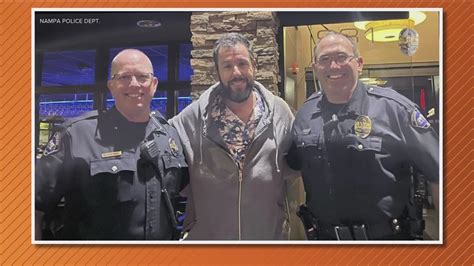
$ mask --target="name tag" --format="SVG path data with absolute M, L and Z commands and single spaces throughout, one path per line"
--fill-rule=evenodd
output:
M 101 156 L 103 158 L 107 158 L 120 156 L 122 155 L 122 151 L 112 151 L 114 152 L 110 152 L 102 153 Z

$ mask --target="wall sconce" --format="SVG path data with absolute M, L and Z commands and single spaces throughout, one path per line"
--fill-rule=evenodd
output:
M 422 12 L 418 11 L 409 11 L 409 18 L 407 19 L 386 20 L 374 21 L 370 21 L 354 22 L 354 26 L 364 31 L 364 35 L 369 41 L 376 42 L 390 42 L 399 40 L 399 35 L 401 30 L 405 28 L 412 28 L 422 22 L 426 19 L 426 15 Z

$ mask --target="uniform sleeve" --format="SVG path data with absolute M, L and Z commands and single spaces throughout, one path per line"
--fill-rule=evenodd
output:
M 406 155 L 411 161 L 417 169 L 419 171 L 424 174 L 427 180 L 433 183 L 439 183 L 439 138 L 437 133 L 422 114 L 415 108 L 405 116 L 403 131 L 407 147 L 406 149 L 407 153 Z
M 183 224 L 183 232 L 191 231 L 193 227 L 196 222 L 196 218 L 195 211 L 193 196 L 192 192 L 191 187 L 189 184 L 181 193 L 182 195 L 187 197 L 186 206 L 186 215 Z
M 286 155 L 286 160 L 289 166 L 290 167 L 295 170 L 301 170 L 301 159 L 299 153 L 297 149 L 297 135 L 295 127 L 295 125 L 293 125 L 290 136 L 291 138 L 291 142 L 289 150 L 287 154 Z
M 286 103 L 284 103 L 285 111 L 287 116 L 286 118 L 283 140 L 280 148 L 283 155 L 282 160 L 282 172 L 285 179 L 285 195 L 288 204 L 289 220 L 291 230 L 290 233 L 290 239 L 295 240 L 299 240 L 304 239 L 304 231 L 300 219 L 296 216 L 296 211 L 299 206 L 304 203 L 305 197 L 303 183 L 301 176 L 301 173 L 298 168 L 293 168 L 288 162 L 288 155 L 293 145 L 292 128 L 294 120 L 294 117 L 290 109 Z
M 51 138 L 42 157 L 36 162 L 35 175 L 35 209 L 47 213 L 51 212 L 53 210 L 64 195 L 66 190 L 68 187 L 71 174 L 70 157 L 70 138 L 66 131 L 62 131 L 60 132 L 56 132 Z
M 275 119 L 280 121 L 274 121 L 278 127 L 283 127 L 283 135 L 281 136 L 282 140 L 280 143 L 280 147 L 278 147 L 278 153 L 281 154 L 281 162 L 282 160 L 281 166 L 283 173 L 284 179 L 292 179 L 300 176 L 301 175 L 298 168 L 293 168 L 288 162 L 287 157 L 292 145 L 293 140 L 292 135 L 291 129 L 294 121 L 294 117 L 289 107 L 282 99 L 282 113 L 279 118 Z

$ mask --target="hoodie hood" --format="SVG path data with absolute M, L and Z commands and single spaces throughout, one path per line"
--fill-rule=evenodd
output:
M 200 97 L 199 106 L 201 118 L 208 123 L 210 122 L 208 120 L 210 108 L 210 103 L 212 103 L 217 95 L 218 95 L 221 89 L 221 84 L 222 83 L 218 82 L 205 91 Z M 263 100 L 265 105 L 265 112 L 262 118 L 268 123 L 272 121 L 274 110 L 275 100 L 275 96 L 269 91 L 260 83 L 254 80 L 254 88 L 263 96 Z

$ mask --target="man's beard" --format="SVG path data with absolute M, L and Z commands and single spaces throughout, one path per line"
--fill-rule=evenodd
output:
M 220 81 L 222 88 L 224 97 L 229 100 L 236 103 L 241 103 L 246 101 L 250 96 L 252 92 L 254 84 L 253 80 L 251 81 L 248 79 L 244 77 L 240 78 L 237 78 L 230 81 L 226 84 L 225 84 L 221 81 Z M 233 82 L 238 81 L 241 80 L 245 80 L 246 82 L 246 86 L 245 90 L 241 91 L 234 91 L 232 90 L 230 84 Z

